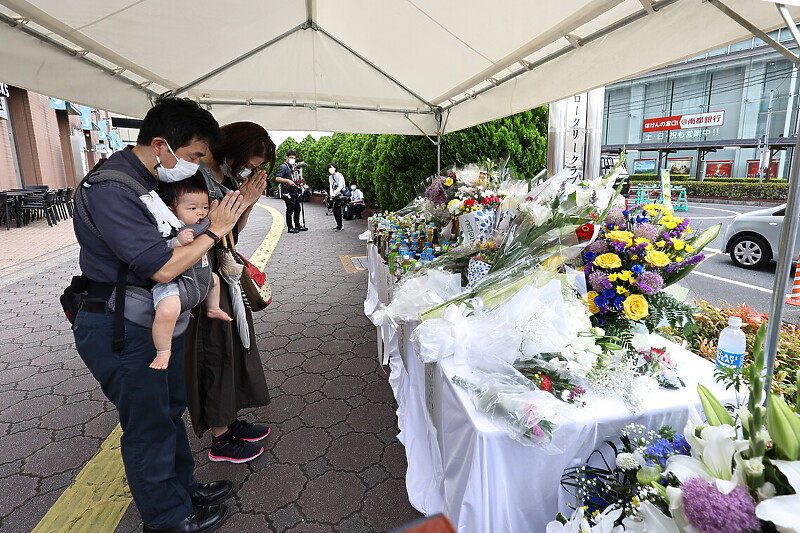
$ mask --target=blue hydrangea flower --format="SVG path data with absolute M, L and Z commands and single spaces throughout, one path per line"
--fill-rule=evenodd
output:
M 636 264 L 631 267 L 631 271 L 633 274 L 638 276 L 644 272 L 644 267 L 640 264 Z
M 583 254 L 583 258 L 585 262 L 589 262 L 594 260 L 595 259 L 597 255 L 596 253 L 591 251 L 588 251 Z
M 611 300 L 616 296 L 616 292 L 612 289 L 608 288 L 610 289 L 604 289 L 601 294 L 605 299 L 610 301 Z

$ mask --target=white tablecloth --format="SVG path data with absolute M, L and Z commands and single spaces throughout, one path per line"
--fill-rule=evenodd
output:
M 390 381 L 398 406 L 399 438 L 404 445 L 408 462 L 406 484 L 410 503 L 423 514 L 445 513 L 460 533 L 527 533 L 543 531 L 558 511 L 568 512 L 566 504 L 573 499 L 559 487 L 564 468 L 586 464 L 590 454 L 607 440 L 617 439 L 623 427 L 633 422 L 655 429 L 667 424 L 681 432 L 692 410 L 701 411 L 696 383 L 706 384 L 723 402 L 733 402 L 733 394 L 713 382 L 713 364 L 663 339 L 654 340 L 654 345 L 667 346 L 687 386 L 679 391 L 656 390 L 647 398 L 641 411 L 634 414 L 618 398 L 600 398 L 587 394 L 587 408 L 569 410 L 569 416 L 561 417 L 553 442 L 564 453 L 550 454 L 540 448 L 522 445 L 512 439 L 489 418 L 475 409 L 468 393 L 450 381 L 454 375 L 470 378 L 469 369 L 457 366 L 452 357 L 435 364 L 426 364 L 420 361 L 409 338 L 417 322 L 404 324 L 383 324 L 381 337 L 391 370 Z

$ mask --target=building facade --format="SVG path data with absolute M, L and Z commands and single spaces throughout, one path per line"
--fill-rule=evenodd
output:
M 26 185 L 46 185 L 52 188 L 75 187 L 96 162 L 122 146 L 108 112 L 72 104 L 30 91 L 0 83 L 0 190 L 20 188 Z
M 793 64 L 759 39 L 755 38 L 726 47 L 606 88 L 603 124 L 603 152 L 618 153 L 625 147 L 628 170 L 632 174 L 658 173 L 662 168 L 669 168 L 672 174 L 688 175 L 702 179 L 706 177 L 765 177 L 787 179 L 798 128 L 798 72 Z M 782 29 L 769 35 L 796 53 L 796 46 L 788 29 Z

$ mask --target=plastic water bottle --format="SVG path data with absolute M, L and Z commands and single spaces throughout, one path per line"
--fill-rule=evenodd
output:
M 728 319 L 728 326 L 720 334 L 717 353 L 716 362 L 717 367 L 741 368 L 743 364 L 746 344 L 746 338 L 744 332 L 740 329 L 742 322 L 741 317 L 731 316 Z

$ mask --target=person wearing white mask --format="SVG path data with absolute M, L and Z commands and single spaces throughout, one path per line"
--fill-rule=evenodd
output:
M 193 428 L 197 436 L 201 437 L 210 430 L 211 434 L 210 460 L 239 463 L 250 461 L 263 453 L 263 447 L 257 443 L 269 435 L 270 427 L 251 423 L 238 419 L 238 411 L 245 407 L 266 406 L 271 402 L 258 348 L 254 342 L 245 350 L 237 329 L 237 324 L 210 319 L 202 309 L 196 309 L 191 318 L 187 329 L 185 355 L 187 381 L 188 407 Z M 200 167 L 209 189 L 210 201 L 231 189 L 240 191 L 247 207 L 226 240 L 229 247 L 236 243 L 253 207 L 265 190 L 267 177 L 275 165 L 275 145 L 265 128 L 252 122 L 237 122 L 221 127 L 224 138 L 221 142 L 212 144 Z M 220 298 L 220 309 L 233 317 L 233 306 L 231 293 L 223 276 L 219 276 L 222 287 Z M 251 311 L 245 306 L 250 339 L 256 339 Z M 218 257 L 212 253 L 211 259 L 213 271 L 218 273 Z M 253 170 L 266 165 L 267 170 Z
M 337 225 L 333 230 L 340 231 L 343 229 L 342 224 L 342 205 L 347 205 L 349 198 L 349 192 L 343 175 L 338 170 L 338 166 L 334 163 L 329 163 L 327 167 L 329 174 L 329 193 L 330 197 L 333 201 L 333 213 Z
M 301 191 L 299 186 L 294 179 L 294 173 L 296 162 L 296 154 L 293 150 L 289 150 L 286 154 L 285 162 L 280 165 L 276 172 L 276 180 L 279 184 L 280 194 L 286 205 L 286 221 L 288 229 L 288 233 L 297 233 L 308 230 L 308 228 L 300 224 L 300 213 L 301 211 L 300 198 Z
M 351 197 L 345 213 L 345 219 L 348 220 L 355 218 L 362 219 L 361 214 L 365 208 L 365 204 L 364 195 L 354 182 L 351 186 Z
M 147 295 L 155 282 L 170 282 L 198 262 L 218 241 L 218 236 L 230 232 L 245 210 L 242 195 L 234 190 L 210 205 L 208 229 L 184 246 L 170 249 L 158 226 L 158 221 L 143 200 L 159 190 L 159 182 L 177 182 L 194 175 L 202 157 L 220 136 L 219 126 L 211 114 L 189 99 L 162 98 L 143 118 L 136 144 L 110 156 L 104 164 L 91 171 L 92 186 L 81 186 L 80 209 L 72 221 L 80 248 L 81 302 L 72 329 L 79 355 L 117 411 L 124 435 L 120 446 L 128 485 L 144 524 L 143 532 L 202 532 L 217 528 L 227 515 L 226 506 L 219 504 L 231 495 L 233 485 L 229 480 L 198 484 L 193 474 L 195 464 L 182 416 L 187 404 L 183 358 L 176 356 L 167 369 L 154 371 L 149 365 L 157 355 L 150 328 L 129 320 L 123 311 L 128 292 L 140 286 Z M 176 329 L 171 346 L 172 353 L 183 353 L 184 333 Z M 141 195 L 136 189 L 148 190 L 150 194 Z M 116 311 L 111 311 L 111 293 Z

